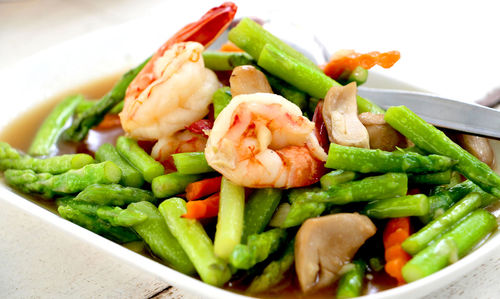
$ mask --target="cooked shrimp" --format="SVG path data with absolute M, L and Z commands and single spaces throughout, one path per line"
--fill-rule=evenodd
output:
M 163 56 L 157 59 L 153 69 L 153 74 L 157 79 L 153 82 L 141 93 L 136 97 L 126 95 L 124 108 L 120 116 L 123 129 L 132 137 L 142 140 L 159 140 L 153 150 L 153 154 L 165 156 L 175 152 L 176 148 L 164 146 L 172 143 L 162 141 L 162 139 L 171 139 L 179 132 L 192 123 L 201 119 L 208 114 L 212 95 L 220 85 L 215 74 L 210 70 L 205 68 L 202 57 L 203 46 L 197 42 L 177 43 L 166 51 Z
M 266 188 L 264 187 L 287 188 L 305 186 L 317 182 L 323 171 L 323 163 L 326 159 L 327 155 L 319 144 L 314 132 L 315 124 L 303 116 L 300 108 L 278 95 L 262 93 L 235 96 L 230 103 L 219 115 L 209 136 L 205 150 L 206 159 L 209 165 L 237 184 L 247 187 Z

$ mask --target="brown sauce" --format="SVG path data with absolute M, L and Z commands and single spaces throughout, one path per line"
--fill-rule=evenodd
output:
M 109 91 L 119 76 L 117 75 L 93 82 L 65 92 L 21 115 L 4 128 L 0 133 L 0 141 L 7 142 L 19 150 L 26 151 L 44 119 L 48 115 L 55 105 L 69 95 L 81 92 L 87 99 L 98 99 Z M 263 298 L 334 298 L 336 291 L 336 284 L 317 293 L 304 295 L 300 290 L 293 268 L 280 284 L 265 292 L 257 295 Z M 58 154 L 84 152 L 93 154 L 100 145 L 107 142 L 114 143 L 117 137 L 124 133 L 120 128 L 102 131 L 91 130 L 85 141 L 76 144 L 62 143 L 58 145 Z M 363 294 L 371 294 L 397 286 L 396 282 L 383 271 L 377 272 L 369 271 L 365 284 Z M 56 207 L 54 201 L 23 194 L 14 190 L 17 193 L 31 201 L 55 213 Z M 131 250 L 160 262 L 157 258 L 151 255 L 143 242 L 134 242 L 123 245 Z M 239 293 L 244 293 L 248 285 L 239 281 L 232 281 L 226 285 L 226 289 Z M 493 210 L 499 210 L 498 204 Z

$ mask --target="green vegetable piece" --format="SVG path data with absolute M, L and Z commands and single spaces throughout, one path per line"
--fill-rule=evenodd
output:
M 412 141 L 417 146 L 429 152 L 447 156 L 459 162 L 455 168 L 466 177 L 487 192 L 497 197 L 500 197 L 500 176 L 494 172 L 494 171 L 471 154 L 452 141 L 442 132 L 426 122 L 404 106 L 390 107 L 384 118 L 390 125 Z
M 472 248 L 482 240 L 497 227 L 496 217 L 484 210 L 480 209 L 471 213 L 453 227 L 450 231 L 446 233 L 437 240 L 414 256 L 402 269 L 403 278 L 408 282 L 417 280 L 436 272 L 466 255 Z
M 353 202 L 378 200 L 383 199 L 406 195 L 407 191 L 407 175 L 403 173 L 388 173 L 383 175 L 368 177 L 358 181 L 354 181 L 345 183 L 335 186 L 328 190 L 315 191 L 306 189 L 297 196 L 298 197 L 294 202 L 320 202 L 341 205 Z
M 102 206 L 97 209 L 96 213 L 99 218 L 103 220 L 108 221 L 111 225 L 116 226 L 131 227 L 147 220 L 148 218 L 147 214 L 140 212 L 127 209 L 123 209 L 119 207 Z
M 186 253 L 203 281 L 211 285 L 220 286 L 224 285 L 231 277 L 231 272 L 226 262 L 219 258 L 214 253 L 214 247 L 210 238 L 209 238 L 200 222 L 194 219 L 183 218 L 180 216 L 187 212 L 186 207 L 186 203 L 180 198 L 171 198 L 160 204 L 159 209 L 167 224 L 170 230 Z
M 417 232 L 413 234 L 402 243 L 402 246 L 405 251 L 412 255 L 416 255 L 420 251 L 426 247 L 431 241 L 439 235 L 445 232 L 461 219 L 471 212 L 477 209 L 481 204 L 481 196 L 477 193 L 470 193 L 440 216 L 428 224 Z
M 95 213 L 97 210 L 97 206 L 93 205 L 83 204 L 77 202 L 69 201 L 58 202 L 58 212 L 63 218 L 68 220 L 108 239 L 121 244 L 139 240 L 136 234 L 131 229 L 122 227 L 114 227 L 109 223 L 98 218 Z
M 248 53 L 257 60 L 259 59 L 264 47 L 268 44 L 272 45 L 281 51 L 310 67 L 319 70 L 318 66 L 313 62 L 302 54 L 261 27 L 260 25 L 248 18 L 244 18 L 228 33 L 228 39 L 240 48 Z
M 248 270 L 256 264 L 263 261 L 271 254 L 278 250 L 283 241 L 286 239 L 286 233 L 285 229 L 275 228 L 262 233 L 250 235 L 248 239 L 247 245 L 241 244 L 236 245 L 229 258 L 229 260 L 232 266 L 238 269 L 243 269 Z
M 274 93 L 281 95 L 291 102 L 298 106 L 303 112 L 307 108 L 308 102 L 307 95 L 293 86 L 284 81 L 281 80 L 271 75 L 266 74 L 268 81 L 272 88 Z
M 79 104 L 85 98 L 81 95 L 75 95 L 67 98 L 58 104 L 46 118 L 37 132 L 27 153 L 34 156 L 46 156 L 52 153 L 54 149 L 59 137 L 63 131 L 65 125 L 72 115 Z
M 148 245 L 153 253 L 173 268 L 183 273 L 190 275 L 194 273 L 195 269 L 190 259 L 178 240 L 178 237 L 174 234 L 173 229 L 169 227 L 157 208 L 152 203 L 144 201 L 130 204 L 126 209 L 133 212 L 142 213 L 147 215 L 147 219 L 132 226 L 132 227 Z
M 57 175 L 53 175 L 46 173 L 36 173 L 32 170 L 16 170 L 8 169 L 4 174 L 7 182 L 12 185 L 17 187 L 26 192 L 40 193 L 49 198 L 53 197 L 56 194 L 73 194 L 81 191 L 91 184 L 106 184 L 117 183 L 121 177 L 121 170 L 112 162 L 108 161 L 102 163 L 85 165 L 82 169 L 70 170 L 62 174 Z
M 369 259 L 369 264 L 370 268 L 377 272 L 382 270 L 383 268 L 384 270 L 384 263 L 382 258 L 378 257 L 373 257 Z
M 158 176 L 163 175 L 165 170 L 162 164 L 154 159 L 141 148 L 134 139 L 124 136 L 120 136 L 116 142 L 116 148 L 119 154 L 124 158 L 134 167 L 141 173 L 143 177 L 147 182 L 151 183 L 154 178 Z
M 136 169 L 129 164 L 118 152 L 114 146 L 108 143 L 105 143 L 99 147 L 95 154 L 96 160 L 100 162 L 109 161 L 113 162 L 121 169 L 122 173 L 122 177 L 120 181 L 122 185 L 133 187 L 140 187 L 144 184 L 144 179 L 141 173 Z
M 21 170 L 30 169 L 36 172 L 41 172 L 55 174 L 60 174 L 72 169 L 79 169 L 86 165 L 93 163 L 94 159 L 90 155 L 84 154 L 73 154 L 69 155 L 63 155 L 42 159 L 25 156 L 15 159 L 4 159 L 0 160 L 0 167 L 2 170 L 9 169 L 17 169 Z
M 16 159 L 20 157 L 21 157 L 20 153 L 15 149 L 11 147 L 8 143 L 0 141 L 0 160 L 3 159 Z
M 331 87 L 336 86 L 340 86 L 340 84 L 326 75 L 319 69 L 307 65 L 293 58 L 279 50 L 271 44 L 266 44 L 263 49 L 258 60 L 258 65 L 273 75 L 285 81 L 315 98 L 324 98 Z M 384 110 L 377 105 L 357 95 L 358 113 L 366 112 L 379 113 L 384 113 Z
M 221 182 L 221 186 L 219 204 L 219 211 L 214 242 L 214 251 L 217 256 L 225 260 L 228 260 L 235 246 L 241 242 L 244 224 L 245 194 L 244 187 L 235 184 L 223 177 Z
M 346 298 L 352 298 L 360 296 L 363 284 L 364 277 L 365 273 L 366 265 L 362 260 L 356 260 L 352 262 L 353 268 L 349 270 L 344 274 L 342 276 L 339 281 L 337 291 L 337 298 L 341 299 Z
M 241 243 L 245 244 L 248 237 L 253 234 L 257 234 L 263 232 L 273 215 L 282 197 L 282 190 L 269 188 L 265 188 L 263 189 L 256 189 L 245 204 L 244 217 L 244 224 Z
M 415 195 L 410 195 L 399 197 L 378 200 L 371 202 L 365 206 L 363 213 L 372 218 L 382 219 L 387 218 L 393 218 L 413 216 L 421 216 L 427 214 L 429 210 L 429 202 L 427 197 L 423 194 L 419 194 Z
M 192 174 L 181 174 L 176 172 L 163 175 L 159 176 L 153 179 L 151 186 L 153 193 L 156 198 L 166 198 L 174 195 L 179 194 L 184 192 L 188 184 L 199 180 L 202 178 L 200 175 Z
M 356 85 L 359 86 L 363 84 L 367 81 L 368 77 L 368 70 L 360 66 L 357 66 L 354 70 L 350 71 L 347 71 L 345 75 L 343 74 L 338 78 L 338 82 L 344 85 L 348 84 L 352 82 L 356 82 Z
M 215 172 L 208 164 L 206 160 L 204 152 L 189 152 L 187 153 L 178 153 L 172 155 L 177 171 L 182 174 L 200 174 L 210 172 Z
M 90 100 L 82 99 L 75 108 L 74 113 L 78 115 L 91 108 L 96 102 L 96 100 Z
M 294 261 L 294 243 L 295 245 L 294 238 L 287 246 L 283 254 L 278 259 L 273 261 L 265 267 L 261 275 L 258 276 L 253 279 L 247 291 L 247 292 L 252 293 L 258 293 L 267 290 L 276 285 L 280 282 L 285 278 L 285 274 L 292 268 Z
M 87 187 L 75 197 L 75 200 L 103 205 L 123 206 L 131 203 L 143 201 L 153 202 L 156 199 L 150 191 L 132 187 L 127 187 L 117 184 L 94 184 Z
M 220 88 L 213 94 L 212 99 L 214 110 L 214 118 L 217 118 L 221 111 L 228 105 L 232 98 L 231 92 L 230 91 L 230 87 L 223 87 L 221 88 Z
M 293 189 L 289 194 L 289 200 L 291 204 L 288 212 L 284 220 L 280 226 L 282 228 L 288 228 L 300 225 L 307 219 L 320 216 L 327 208 L 333 205 L 321 202 L 308 201 L 300 200 L 309 192 L 317 192 L 321 190 L 318 188 L 303 188 L 301 189 Z
M 321 188 L 325 190 L 327 190 L 334 186 L 355 180 L 359 177 L 359 174 L 353 171 L 341 170 L 334 170 L 324 175 L 320 178 Z
M 396 152 L 389 152 L 378 150 L 344 146 L 332 143 L 330 145 L 327 161 L 325 166 L 329 168 L 349 170 L 364 173 L 405 172 L 420 173 L 445 171 L 452 167 L 456 162 L 446 156 L 435 155 L 424 156 L 411 152 L 404 153 Z
M 440 185 L 449 184 L 451 180 L 451 176 L 452 172 L 451 169 L 441 172 L 430 173 L 418 174 L 409 174 L 408 177 L 410 183 L 422 185 Z
M 138 66 L 124 74 L 111 90 L 91 107 L 80 114 L 74 119 L 70 127 L 69 127 L 63 132 L 62 136 L 65 140 L 77 142 L 83 140 L 87 135 L 89 130 L 100 123 L 108 112 L 117 104 L 124 99 L 126 90 L 131 82 L 142 69 L 149 60 L 149 58 Z
M 113 107 L 108 113 L 111 114 L 118 114 L 123 110 L 124 106 L 124 100 L 121 101 L 114 106 Z
M 254 64 L 253 58 L 246 53 L 240 52 L 233 52 L 213 51 L 208 50 L 203 52 L 202 56 L 204 61 L 205 67 L 215 71 L 226 71 L 231 70 L 238 66 L 245 65 L 250 65 Z

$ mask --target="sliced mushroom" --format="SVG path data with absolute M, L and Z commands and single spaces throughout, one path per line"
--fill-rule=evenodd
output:
M 322 112 L 324 120 L 329 136 L 330 141 L 339 144 L 347 146 L 352 146 L 365 148 L 369 148 L 369 136 L 367 130 L 363 125 L 358 118 L 356 98 L 357 87 L 355 83 L 351 83 L 345 86 L 335 86 L 330 89 L 325 97 Z
M 368 217 L 355 213 L 340 213 L 321 217 L 309 219 L 302 224 L 296 236 L 295 251 L 295 265 L 296 271 L 302 291 L 306 293 L 316 291 L 331 284 L 340 277 L 338 273 L 343 266 L 351 260 L 361 245 L 369 238 L 375 234 L 376 230 L 375 226 Z
M 249 65 L 239 66 L 234 69 L 231 75 L 230 80 L 231 93 L 233 97 L 242 94 L 249 94 L 261 92 L 262 93 L 273 93 L 272 89 L 265 75 L 254 67 Z
M 388 124 L 384 121 L 384 114 L 374 114 L 369 112 L 365 112 L 358 115 L 358 117 L 361 122 L 366 128 L 369 134 L 369 138 L 370 148 L 375 149 L 380 149 L 386 151 L 394 151 L 398 147 L 403 148 L 407 146 L 405 137 L 394 129 Z
M 483 137 L 476 136 L 465 134 L 458 134 L 457 139 L 458 143 L 466 150 L 483 162 L 492 168 L 495 159 L 494 152 L 489 142 L 489 140 Z

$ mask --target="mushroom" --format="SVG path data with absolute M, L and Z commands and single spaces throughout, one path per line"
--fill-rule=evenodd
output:
M 492 167 L 494 163 L 495 158 L 493 150 L 489 142 L 489 140 L 483 137 L 476 136 L 465 134 L 458 134 L 457 139 L 458 143 L 466 150 L 470 153 L 489 166 Z
M 352 146 L 365 148 L 369 148 L 369 136 L 367 130 L 363 125 L 358 118 L 356 96 L 357 88 L 354 82 L 344 86 L 335 86 L 330 88 L 324 100 L 323 108 L 322 112 L 324 120 L 328 133 L 330 141 L 339 144 L 347 146 Z
M 367 216 L 362 215 L 355 213 L 340 213 L 321 217 L 309 219 L 302 224 L 296 236 L 295 251 L 295 268 L 302 291 L 306 293 L 315 291 L 332 284 L 339 277 L 338 273 L 345 264 L 351 261 L 353 257 L 361 245 L 376 232 L 376 227 Z
M 369 134 L 369 138 L 370 148 L 375 149 L 380 149 L 386 151 L 394 151 L 398 147 L 403 148 L 407 146 L 406 138 L 398 132 L 385 122 L 384 118 L 384 114 L 376 114 L 368 112 L 365 112 L 358 115 L 358 117 L 361 122 L 366 128 Z
M 261 71 L 250 65 L 246 65 L 242 66 L 239 66 L 234 69 L 231 75 L 230 80 L 231 93 L 232 97 L 242 94 L 249 94 L 261 92 L 264 93 L 273 93 L 272 89 L 265 75 Z

